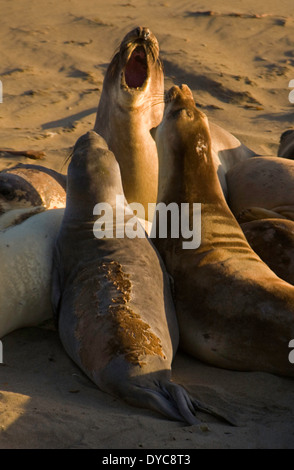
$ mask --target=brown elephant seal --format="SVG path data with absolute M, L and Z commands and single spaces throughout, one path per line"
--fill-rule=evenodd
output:
M 293 129 L 285 131 L 281 136 L 280 139 L 280 143 L 278 151 L 278 157 L 280 157 L 290 159 L 294 159 L 294 129 Z
M 159 56 L 159 47 L 157 39 L 149 29 L 144 27 L 138 27 L 128 33 L 122 41 L 120 48 L 113 58 L 107 70 L 98 109 L 94 130 L 105 139 L 111 151 L 113 151 L 120 166 L 124 192 L 128 202 L 137 202 L 144 206 L 145 214 L 139 214 L 144 218 L 148 219 L 148 203 L 156 203 L 157 187 L 158 163 L 156 146 L 150 134 L 150 130 L 158 125 L 162 119 L 164 106 L 164 78 L 162 62 Z
M 285 219 L 262 219 L 242 224 L 240 225 L 251 247 L 257 254 L 270 268 L 277 276 L 291 284 L 294 285 L 294 221 Z
M 282 218 L 294 220 L 294 161 L 275 157 L 254 157 L 235 165 L 226 175 L 229 195 L 228 203 L 233 213 L 239 222 L 243 223 L 258 219 L 273 218 Z
M 169 278 L 157 253 L 143 230 L 142 237 L 129 238 L 125 236 L 116 236 L 117 229 L 124 231 L 134 215 L 129 208 L 124 197 L 119 166 L 113 153 L 109 151 L 103 138 L 91 130 L 77 141 L 68 171 L 68 184 L 66 210 L 56 244 L 54 258 L 52 299 L 56 314 L 61 342 L 71 358 L 101 390 L 118 397 L 135 406 L 152 409 L 170 418 L 193 424 L 197 422 L 194 413 L 197 408 L 208 411 L 206 407 L 192 400 L 185 390 L 171 381 L 171 364 L 178 345 L 178 326 L 169 285 Z M 93 213 L 100 202 L 110 208 L 112 237 L 99 238 L 106 233 L 96 227 L 97 217 Z M 119 208 L 126 211 L 120 223 L 115 223 Z M 116 198 L 120 197 L 119 207 Z
M 180 88 L 174 86 L 167 96 L 166 107 L 163 120 L 155 134 L 159 157 L 159 180 L 158 201 L 167 205 L 174 201 L 177 205 L 185 203 L 190 205 L 190 224 L 195 202 L 201 203 L 201 243 L 198 249 L 183 249 L 184 237 L 172 238 L 170 229 L 166 238 L 155 237 L 154 241 L 174 282 L 175 302 L 180 331 L 180 345 L 188 353 L 215 366 L 243 371 L 263 371 L 294 377 L 294 368 L 289 362 L 289 342 L 294 336 L 294 287 L 277 277 L 251 249 L 239 225 L 230 210 L 225 200 L 211 153 L 211 141 L 207 117 L 196 108 L 190 89 L 184 85 Z M 157 211 L 156 223 L 160 222 Z
M 51 303 L 51 283 L 52 255 L 56 236 L 58 232 L 63 215 L 63 209 L 44 211 L 45 212 L 36 215 L 32 215 L 26 220 L 19 224 L 0 231 L 0 257 L 1 261 L 0 284 L 0 338 L 17 329 L 29 326 L 34 326 L 54 316 Z
M 0 172 L 0 214 L 13 209 L 17 209 L 41 206 L 50 209 L 64 208 L 66 199 L 66 176 L 55 171 L 38 165 L 22 164 L 16 166 Z

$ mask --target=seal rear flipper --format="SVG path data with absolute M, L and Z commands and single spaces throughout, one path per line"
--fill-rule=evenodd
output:
M 191 401 L 183 388 L 177 385 L 170 383 L 164 383 L 157 386 L 157 389 L 152 389 L 144 387 L 141 387 L 137 385 L 132 388 L 133 396 L 124 397 L 123 399 L 133 406 L 151 409 L 163 415 L 172 420 L 183 422 L 190 425 L 196 425 L 200 423 L 191 409 Z
M 236 425 L 233 419 L 227 417 L 223 414 L 215 409 L 196 400 L 190 397 L 187 391 L 182 386 L 169 382 L 165 382 L 161 383 L 157 383 L 157 388 L 153 389 L 149 388 L 136 386 L 136 398 L 129 397 L 125 397 L 126 401 L 133 405 L 151 409 L 162 414 L 170 419 L 183 422 L 189 425 L 198 425 L 202 423 L 196 416 L 197 411 L 211 415 L 232 425 Z
M 238 426 L 237 421 L 231 416 L 226 412 L 224 413 L 220 412 L 215 408 L 209 405 L 209 406 L 205 405 L 197 400 L 196 399 L 192 399 L 192 401 L 194 408 L 201 412 L 212 415 L 216 418 L 229 424 L 232 426 Z
M 195 413 L 198 411 L 213 416 L 219 420 L 226 422 L 231 425 L 235 426 L 237 425 L 235 420 L 225 412 L 220 412 L 215 408 L 205 404 L 197 400 L 190 396 L 188 392 L 181 386 L 173 383 L 169 383 L 164 385 L 165 393 L 171 396 L 174 402 L 178 409 L 181 414 L 189 424 L 200 424 L 200 421 L 195 417 Z M 189 423 L 190 417 L 194 417 L 194 422 L 193 422 Z

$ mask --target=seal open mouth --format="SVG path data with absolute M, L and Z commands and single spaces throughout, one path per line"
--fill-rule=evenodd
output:
M 145 48 L 142 46 L 137 46 L 132 53 L 126 65 L 125 70 L 125 79 L 126 85 L 130 88 L 141 88 L 143 85 L 147 78 L 147 60 Z

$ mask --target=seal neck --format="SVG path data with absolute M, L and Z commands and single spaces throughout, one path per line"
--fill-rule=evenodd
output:
M 102 103 L 97 115 L 95 127 L 95 131 L 101 135 L 107 142 L 110 150 L 115 154 L 120 167 L 121 174 L 124 192 L 128 202 L 137 202 L 143 204 L 146 214 L 148 210 L 148 203 L 155 203 L 157 194 L 158 168 L 158 161 L 156 145 L 150 134 L 150 130 L 153 123 L 143 105 L 137 108 L 131 110 L 125 109 L 115 104 L 112 110 L 110 105 L 106 106 Z
M 207 143 L 207 148 L 199 147 L 197 152 L 197 141 L 196 146 L 192 145 L 188 148 L 183 145 L 178 147 L 177 151 L 172 152 L 168 151 L 163 151 L 163 155 L 160 157 L 157 202 L 164 202 L 168 205 L 170 202 L 183 203 L 201 203 L 218 204 L 223 202 L 224 198 L 214 161 L 212 156 L 210 140 Z M 171 154 L 173 158 L 171 162 Z

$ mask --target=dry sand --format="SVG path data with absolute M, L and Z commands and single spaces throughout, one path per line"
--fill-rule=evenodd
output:
M 217 0 L 201 1 L 136 1 L 64 0 L 0 0 L 1 27 L 0 32 L 1 69 L 0 78 L 3 84 L 3 102 L 0 106 L 0 148 L 45 150 L 43 165 L 65 172 L 64 160 L 78 137 L 93 126 L 105 71 L 115 49 L 126 32 L 136 25 L 148 26 L 158 38 L 165 67 L 167 89 L 173 84 L 187 83 L 192 89 L 196 100 L 210 119 L 226 128 L 252 149 L 263 154 L 276 155 L 281 132 L 293 126 L 293 106 L 289 102 L 289 81 L 294 78 L 294 21 L 292 0 L 269 1 L 247 0 L 221 2 Z M 94 388 L 66 355 L 60 344 L 55 329 L 46 327 L 19 330 L 3 338 L 4 364 L 0 368 L 0 448 L 79 448 L 124 449 L 265 448 L 294 448 L 294 381 L 261 373 L 239 373 L 209 367 L 179 353 L 174 364 L 174 379 L 186 386 L 194 395 L 233 413 L 239 423 L 239 427 L 231 427 L 202 415 L 207 427 L 186 427 L 166 420 L 148 411 L 132 408 Z M 17 162 L 32 162 L 26 158 L 1 155 L 0 170 Z

